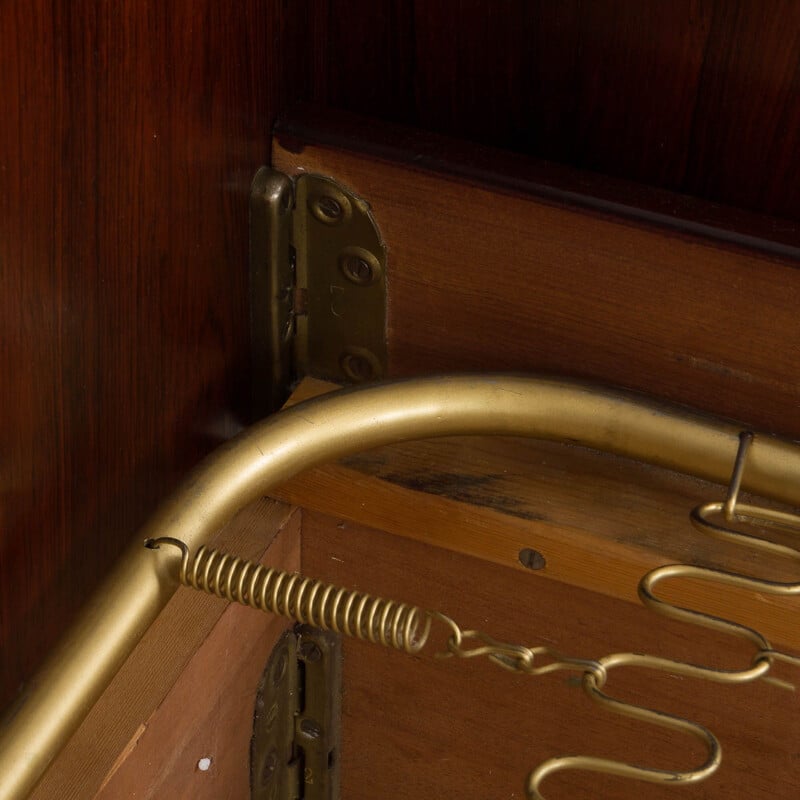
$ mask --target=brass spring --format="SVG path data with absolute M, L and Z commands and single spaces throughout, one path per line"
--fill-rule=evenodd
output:
M 203 546 L 192 557 L 185 543 L 169 536 L 146 542 L 148 547 L 156 549 L 165 544 L 176 546 L 182 552 L 180 579 L 182 584 L 225 599 L 288 618 L 294 621 L 415 654 L 425 646 L 431 629 L 431 616 L 418 607 L 342 588 L 294 573 L 289 573 Z

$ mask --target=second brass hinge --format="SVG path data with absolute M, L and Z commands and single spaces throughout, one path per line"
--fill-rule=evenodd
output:
M 381 378 L 385 374 L 387 357 L 386 316 L 386 250 L 367 202 L 330 178 L 305 173 L 294 179 L 265 166 L 254 177 L 251 194 L 250 234 L 251 294 L 251 337 L 253 342 L 255 386 L 254 409 L 258 416 L 278 409 L 297 380 L 308 375 L 344 383 L 360 383 Z
M 298 625 L 283 635 L 274 648 L 262 677 L 257 696 L 251 750 L 251 800 L 339 800 L 339 788 L 341 679 L 341 636 L 304 625 Z

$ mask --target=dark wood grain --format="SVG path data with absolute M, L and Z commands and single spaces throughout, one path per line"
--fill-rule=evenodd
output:
M 519 2 L 495 4 L 461 2 L 440 4 L 418 3 L 416 18 L 419 107 L 421 123 L 433 129 L 618 175 L 668 186 L 681 175 L 691 127 L 692 105 L 685 100 L 695 95 L 708 27 L 708 10 L 695 3 L 575 3 Z M 452 26 L 452 18 L 470 21 Z
M 316 102 L 534 156 L 793 219 L 800 217 L 800 101 L 800 6 L 790 0 L 766 4 L 753 0 L 684 0 L 668 3 L 609 0 L 589 3 L 512 0 L 488 3 L 477 0 L 374 0 L 329 0 L 313 28 L 315 60 L 322 70 L 311 96 Z
M 0 3 L 0 477 L 0 706 L 12 696 L 158 499 L 209 449 L 236 431 L 248 416 L 248 362 L 246 278 L 248 189 L 254 170 L 268 159 L 271 119 L 285 94 L 285 70 L 291 70 L 293 28 L 302 20 L 287 16 L 282 2 L 244 2 L 234 8 L 216 0 L 108 4 L 37 1 Z
M 691 193 L 721 198 L 733 204 L 759 208 L 770 213 L 796 218 L 800 215 L 800 25 L 800 4 L 787 0 L 765 4 L 752 0 L 738 2 L 718 2 L 715 8 L 698 91 L 689 163 L 685 187 Z

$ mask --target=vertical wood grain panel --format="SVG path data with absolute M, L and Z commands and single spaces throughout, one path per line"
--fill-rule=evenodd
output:
M 319 19 L 317 51 L 324 54 L 325 62 L 316 79 L 315 99 L 335 107 L 349 110 L 370 109 L 370 115 L 412 124 L 417 122 L 417 99 L 415 95 L 416 53 L 413 3 L 404 0 L 347 0 L 347 2 L 329 2 L 327 16 Z M 436 4 L 430 4 L 434 14 Z
M 800 4 L 787 0 L 765 4 L 752 0 L 733 3 L 718 2 L 715 9 L 698 96 L 689 167 L 685 187 L 690 193 L 723 198 L 730 204 L 760 208 L 766 212 L 800 218 L 800 156 Z
M 0 5 L 0 451 L 0 705 L 8 701 L 159 498 L 212 446 L 236 431 L 248 414 L 247 217 L 249 183 L 256 168 L 268 160 L 271 119 L 286 96 L 291 43 L 301 19 L 285 3 L 249 1 L 231 6 L 217 0 L 111 3 L 22 1 Z

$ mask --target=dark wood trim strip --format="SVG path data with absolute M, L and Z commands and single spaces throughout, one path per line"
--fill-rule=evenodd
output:
M 426 172 L 448 175 L 467 182 L 527 196 L 535 196 L 554 205 L 576 207 L 607 216 L 629 220 L 635 224 L 669 229 L 680 234 L 710 239 L 722 245 L 754 251 L 781 259 L 800 260 L 800 224 L 787 219 L 762 215 L 594 173 L 586 172 L 494 148 L 453 139 L 437 134 L 317 106 L 297 105 L 276 124 L 275 135 L 281 147 L 292 152 L 301 152 L 306 144 L 322 145 L 405 165 Z

